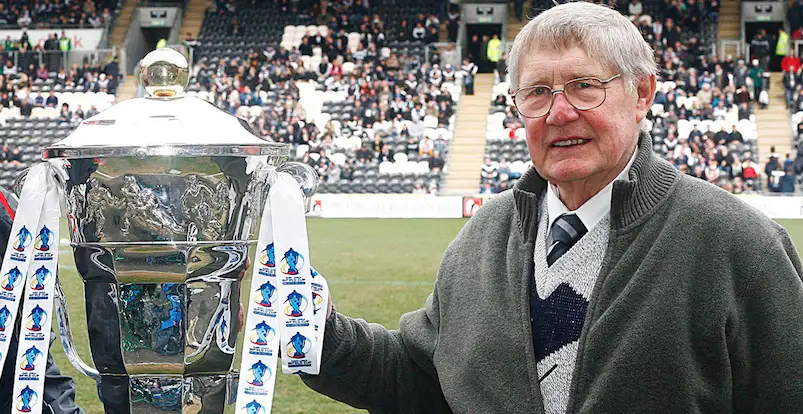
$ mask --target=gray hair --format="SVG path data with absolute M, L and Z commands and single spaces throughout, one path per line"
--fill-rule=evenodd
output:
M 512 89 L 517 89 L 520 75 L 519 63 L 528 50 L 535 46 L 549 50 L 560 51 L 576 46 L 584 50 L 590 58 L 598 61 L 607 68 L 621 73 L 628 92 L 634 94 L 638 79 L 656 74 L 658 70 L 652 49 L 632 22 L 615 10 L 592 3 L 582 2 L 571 2 L 556 6 L 543 12 L 526 24 L 517 35 L 508 56 L 508 66 Z

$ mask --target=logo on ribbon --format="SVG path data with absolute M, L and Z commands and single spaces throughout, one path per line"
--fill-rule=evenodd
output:
M 13 247 L 16 251 L 20 252 L 24 251 L 26 247 L 30 244 L 32 235 L 30 231 L 24 226 L 19 230 L 19 231 L 14 242 Z
M 32 406 L 36 404 L 38 399 L 38 395 L 34 390 L 27 386 L 20 392 L 20 394 L 17 398 L 16 410 L 20 412 L 32 412 Z
M 266 307 L 271 307 L 273 302 L 276 300 L 277 290 L 271 283 L 267 281 L 261 285 L 254 296 L 255 298 L 255 302 L 261 306 Z
M 36 270 L 30 284 L 31 289 L 36 290 L 43 290 L 46 284 L 50 281 L 52 274 L 45 266 L 41 266 L 40 268 Z
M 264 385 L 264 379 L 270 378 L 271 372 L 267 365 L 265 365 L 260 359 L 250 367 L 249 371 L 249 375 L 247 380 L 248 384 L 255 386 L 260 387 Z
M 228 342 L 229 331 L 228 326 L 227 320 L 224 318 L 222 318 L 219 326 L 220 340 L 222 342 Z
M 22 279 L 22 273 L 16 266 L 8 271 L 4 276 L 0 284 L 4 290 L 11 291 L 15 289 L 15 288 Z
M 288 275 L 298 275 L 300 270 L 302 269 L 305 263 L 304 258 L 301 254 L 290 248 L 284 255 L 281 264 L 281 270 L 283 274 Z
M 0 332 L 4 332 L 9 322 L 11 322 L 11 313 L 8 309 L 7 306 L 3 306 L 0 310 Z
M 258 323 L 249 337 L 250 343 L 257 345 L 266 345 L 274 339 L 276 335 L 276 331 L 271 327 L 264 321 Z
M 292 317 L 298 317 L 302 316 L 308 305 L 308 300 L 296 291 L 294 289 L 288 296 L 285 302 L 286 303 L 285 310 L 285 315 Z
M 287 344 L 286 348 L 287 350 L 287 355 L 289 358 L 298 359 L 305 358 L 307 353 L 311 350 L 311 343 L 308 338 L 301 334 L 302 333 L 297 332 L 291 339 Z
M 255 400 L 251 400 L 253 401 L 245 405 L 244 410 L 243 408 L 243 413 L 248 414 L 265 414 L 266 412 L 265 408 Z
M 43 352 L 39 350 L 36 346 L 32 346 L 26 351 L 25 351 L 20 359 L 20 368 L 24 371 L 33 371 L 43 358 Z
M 265 266 L 271 268 L 275 267 L 275 261 L 274 244 L 270 242 L 266 247 L 261 253 L 260 258 L 260 263 Z
M 312 296 L 313 306 L 314 313 L 318 313 L 323 307 L 323 297 L 319 294 L 315 292 L 312 292 Z
M 54 233 L 46 226 L 43 226 L 38 235 L 34 244 L 34 249 L 45 252 L 50 250 Z
M 28 330 L 33 331 L 42 331 L 42 325 L 46 320 L 47 316 L 47 312 L 38 305 L 32 309 L 27 321 L 26 326 Z

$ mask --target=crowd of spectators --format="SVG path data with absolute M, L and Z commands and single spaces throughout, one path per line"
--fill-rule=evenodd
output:
M 748 62 L 728 56 L 723 61 L 712 53 L 710 42 L 716 40 L 709 35 L 711 24 L 715 27 L 719 9 L 718 1 L 672 0 L 656 4 L 635 0 L 625 3 L 616 3 L 612 0 L 605 3 L 629 16 L 655 51 L 659 69 L 659 85 L 652 110 L 648 115 L 655 150 L 682 172 L 703 179 L 734 193 L 761 191 L 760 169 L 754 142 L 743 137 L 736 125 L 754 121 L 754 111 L 766 79 L 758 61 Z M 511 160 L 501 159 L 486 161 L 481 174 L 480 191 L 495 193 L 510 186 L 509 180 L 515 180 L 515 174 L 506 173 L 505 167 Z M 523 126 L 510 99 L 501 93 L 494 97 L 492 112 L 505 112 L 505 117 L 494 118 L 502 121 L 509 140 L 523 139 Z
M 85 92 L 105 92 L 114 94 L 121 79 L 121 73 L 117 56 L 104 64 L 84 58 L 82 65 L 74 64 L 66 69 L 65 60 L 71 51 L 71 43 L 63 29 L 60 34 L 54 31 L 45 42 L 33 44 L 25 30 L 16 40 L 10 36 L 0 40 L 0 73 L 4 78 L 3 87 L 12 95 L 15 89 L 44 84 L 49 88 L 63 89 L 68 88 Z
M 8 26 L 14 28 L 44 28 L 63 27 L 96 28 L 112 23 L 113 11 L 118 8 L 120 1 L 116 0 L 22 0 L 4 0 L 0 5 L 0 26 Z
M 448 131 L 455 112 L 455 99 L 450 85 L 455 84 L 460 61 L 448 53 L 432 53 L 429 62 L 420 54 L 391 49 L 388 42 L 402 40 L 424 44 L 437 40 L 441 23 L 436 13 L 419 13 L 415 19 L 387 20 L 363 0 L 286 4 L 287 12 L 312 13 L 329 29 L 326 33 L 311 33 L 303 38 L 300 45 L 290 48 L 269 44 L 238 58 L 201 59 L 195 68 L 190 90 L 205 93 L 208 99 L 224 110 L 247 120 L 256 134 L 273 141 L 293 144 L 300 159 L 317 169 L 325 184 L 332 185 L 355 178 L 355 172 L 373 170 L 381 172 L 380 164 L 396 160 L 401 153 L 408 161 L 427 162 L 431 173 L 438 173 L 444 168 L 450 134 L 426 135 L 424 124 L 427 119 L 431 130 Z M 318 91 L 346 98 L 334 103 L 337 109 L 323 122 L 315 123 L 302 102 L 302 89 L 311 82 Z M 236 17 L 239 8 L 248 6 L 236 1 L 218 1 L 210 3 L 209 13 L 228 13 Z M 431 175 L 423 175 L 415 182 L 413 192 L 438 192 L 438 179 Z M 359 42 L 350 44 L 348 33 L 359 32 Z M 345 154 L 345 162 L 335 162 L 338 154 Z M 235 33 L 246 28 L 233 27 L 229 30 Z M 332 109 L 326 101 L 323 113 Z M 316 64 L 309 64 L 312 56 L 317 57 Z M 260 111 L 252 111 L 253 106 L 262 107 Z
M 84 61 L 82 65 L 75 64 L 66 71 L 63 66 L 62 56 L 36 53 L 42 49 L 41 45 L 32 48 L 24 31 L 22 37 L 16 40 L 9 38 L 4 42 L 5 48 L 0 53 L 0 107 L 19 107 L 23 116 L 30 113 L 29 107 L 46 106 L 46 96 L 33 92 L 67 90 L 75 92 L 102 92 L 114 95 L 122 77 L 116 56 L 106 63 Z M 56 38 L 55 32 L 51 37 Z

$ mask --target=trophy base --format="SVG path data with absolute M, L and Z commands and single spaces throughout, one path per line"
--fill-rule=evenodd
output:
M 105 412 L 119 414 L 165 414 L 169 413 L 194 414 L 211 414 L 234 413 L 239 374 L 235 373 L 224 375 L 196 375 L 187 377 L 170 375 L 140 375 L 122 376 L 102 375 L 99 388 Z

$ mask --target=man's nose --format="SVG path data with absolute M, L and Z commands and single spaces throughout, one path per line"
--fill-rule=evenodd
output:
M 547 118 L 547 124 L 552 124 L 559 125 L 576 120 L 579 116 L 578 112 L 568 101 L 564 93 L 560 92 L 555 94 L 553 98 L 553 103 Z

